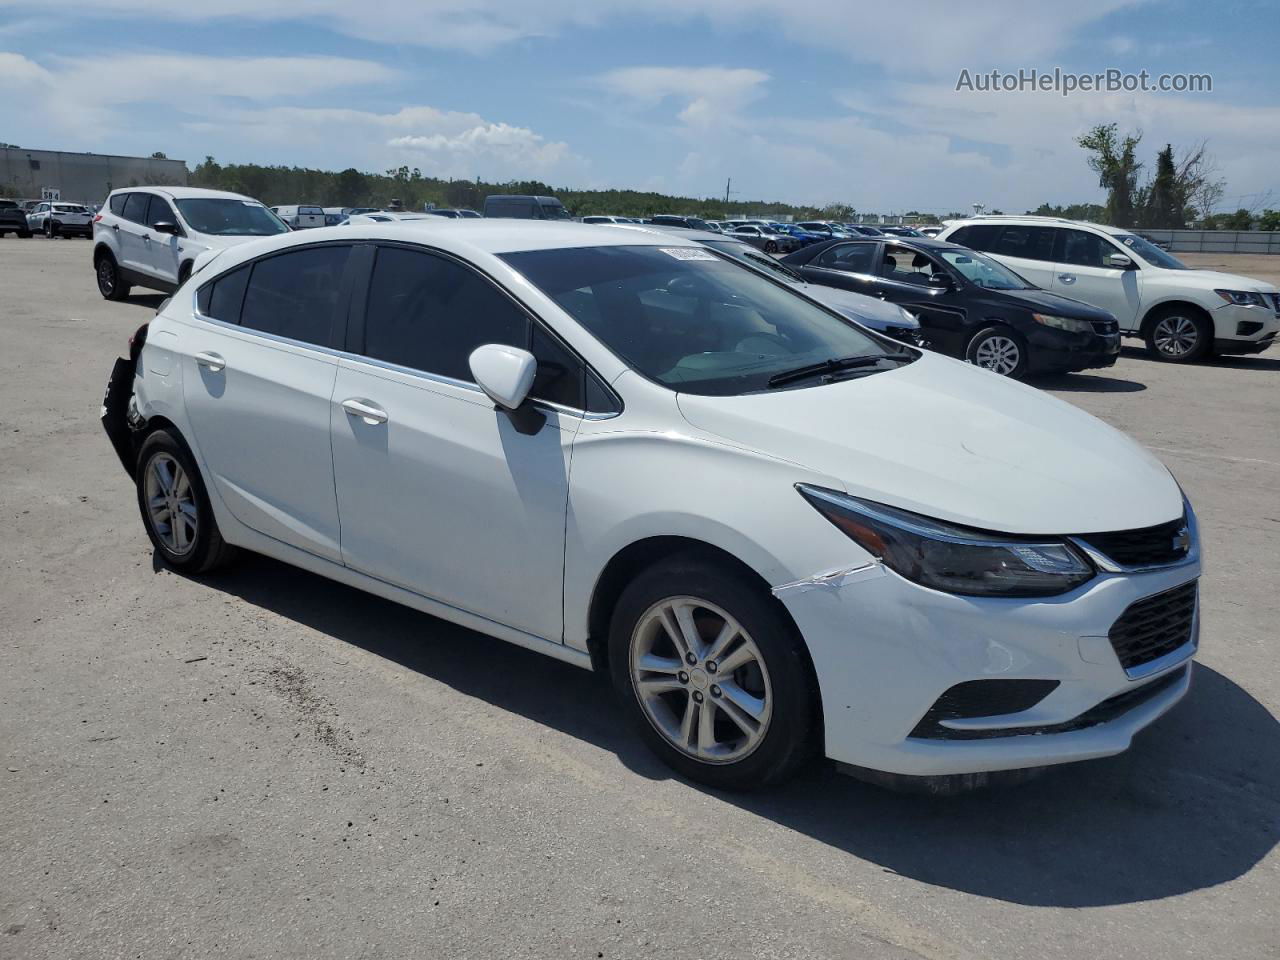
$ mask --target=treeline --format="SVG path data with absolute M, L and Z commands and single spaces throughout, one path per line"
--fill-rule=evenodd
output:
M 442 207 L 463 207 L 481 210 L 486 196 L 497 194 L 556 195 L 575 216 L 606 214 L 641 217 L 661 213 L 699 215 L 711 219 L 725 218 L 748 209 L 753 215 L 780 217 L 790 215 L 796 219 L 853 217 L 854 210 L 845 206 L 822 208 L 774 202 L 693 198 L 630 190 L 578 190 L 532 181 L 491 183 L 462 180 L 445 180 L 423 175 L 419 169 L 405 166 L 378 174 L 349 169 L 337 172 L 306 168 L 249 164 L 220 164 L 210 156 L 194 168 L 190 185 L 232 191 L 254 197 L 271 206 L 289 203 L 312 203 L 324 206 L 383 207 L 397 200 L 407 209 L 421 209 L 429 203 Z

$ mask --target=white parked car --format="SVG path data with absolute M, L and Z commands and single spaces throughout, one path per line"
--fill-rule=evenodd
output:
M 251 239 L 290 232 L 288 227 L 257 200 L 233 193 L 197 188 L 171 186 L 122 189 L 113 191 L 93 222 L 93 261 L 100 295 L 109 300 L 122 300 L 134 285 L 170 293 L 189 277 L 198 258 L 212 251 L 219 251 Z
M 27 215 L 27 225 L 30 232 L 39 232 L 50 238 L 74 236 L 90 237 L 92 233 L 92 225 L 94 214 L 84 205 L 72 203 L 42 201 L 36 205 L 31 213 Z
M 1122 334 L 1143 339 L 1153 356 L 1170 362 L 1189 362 L 1215 354 L 1255 354 L 1270 348 L 1280 332 L 1280 290 L 1272 284 L 1243 276 L 1189 268 L 1174 256 L 1130 230 L 1061 218 L 995 216 L 950 222 L 937 238 L 989 253 L 1037 286 L 1103 308 L 1117 317 Z
M 571 223 L 431 220 L 296 232 L 223 251 L 171 298 L 115 364 L 104 404 L 104 427 L 136 485 L 143 522 L 158 555 L 179 571 L 208 571 L 244 547 L 580 666 L 609 672 L 640 735 L 678 772 L 721 787 L 751 787 L 783 778 L 816 751 L 852 767 L 915 777 L 1019 769 L 1116 754 L 1187 692 L 1198 635 L 1199 546 L 1194 515 L 1169 471 L 1129 438 L 1069 404 L 986 371 L 873 334 L 764 275 L 679 238 Z
M 285 205 L 272 207 L 269 209 L 293 229 L 297 230 L 323 227 L 331 224 L 327 221 L 325 208 L 315 205 Z

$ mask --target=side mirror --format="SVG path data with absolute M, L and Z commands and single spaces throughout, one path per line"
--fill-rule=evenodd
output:
M 151 228 L 154 232 L 176 236 L 179 234 L 179 229 L 176 223 L 169 221 L 158 221 L 151 224 Z
M 526 350 L 501 344 L 486 344 L 474 349 L 469 358 L 469 367 L 476 382 L 490 399 L 506 411 L 514 411 L 524 403 L 532 386 L 536 371 L 536 359 Z
M 1127 269 L 1133 266 L 1134 262 L 1129 256 L 1118 253 L 1114 253 L 1106 256 L 1104 262 L 1106 266 L 1121 269 Z

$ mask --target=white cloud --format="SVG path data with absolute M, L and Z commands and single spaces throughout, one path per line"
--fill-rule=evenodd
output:
M 652 107 L 669 99 L 681 104 L 677 118 L 691 126 L 703 127 L 730 122 L 741 109 L 762 96 L 764 84 L 770 79 L 768 74 L 755 69 L 715 67 L 672 67 L 642 66 L 613 70 L 595 79 L 601 88 L 641 106 Z

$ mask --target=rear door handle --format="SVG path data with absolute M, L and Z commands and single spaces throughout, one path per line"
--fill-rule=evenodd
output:
M 1065 284 L 1069 284 L 1074 283 L 1076 279 L 1076 275 L 1067 273 L 1067 274 L 1059 274 L 1059 280 Z
M 367 400 L 352 398 L 342 402 L 343 409 L 348 415 L 359 417 L 366 423 L 371 425 L 382 424 L 388 422 L 388 415 L 386 411 Z
M 218 373 L 225 369 L 226 365 L 225 360 L 218 354 L 211 352 L 201 352 L 194 355 L 195 362 L 200 366 L 207 367 L 211 372 Z

